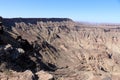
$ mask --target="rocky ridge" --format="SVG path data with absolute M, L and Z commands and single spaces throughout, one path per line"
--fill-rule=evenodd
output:
M 91 27 L 93 25 L 79 24 L 79 25 L 75 22 L 70 19 L 38 19 L 40 18 L 35 19 L 31 18 L 27 19 L 21 18 L 15 18 L 13 19 L 3 19 L 4 33 L 0 35 L 1 39 L 1 45 L 0 49 L 1 55 L 0 54 L 1 66 L 0 71 L 1 71 L 0 75 L 2 75 L 7 76 L 3 73 L 7 71 L 14 74 L 14 73 L 18 74 L 17 77 L 22 73 L 26 75 L 27 71 L 29 75 L 30 74 L 29 78 L 24 80 L 36 80 L 40 79 L 41 80 L 45 80 L 43 76 L 39 76 L 42 74 L 48 74 L 49 78 L 57 80 L 111 80 L 118 80 L 120 79 L 119 74 L 120 76 L 120 64 L 119 60 L 120 54 L 119 43 L 119 38 L 120 32 L 119 25 L 116 26 L 112 25 L 97 26 Z M 12 77 L 8 77 L 8 80 L 12 79 L 13 80 Z M 20 79 L 15 79 L 18 80 L 22 80 Z M 46 80 L 50 80 L 48 79 L 46 78 Z M 43 71 L 40 70 L 45 70 Z

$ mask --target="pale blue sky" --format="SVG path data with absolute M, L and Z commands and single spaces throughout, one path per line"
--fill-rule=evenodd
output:
M 65 18 L 67 17 L 72 19 L 76 21 L 96 22 L 107 22 L 116 23 L 120 23 L 120 0 L 0 0 L 0 14 L 1 16 L 9 18 L 14 17 L 34 17 L 41 18 L 45 17 L 49 18 L 54 17 Z

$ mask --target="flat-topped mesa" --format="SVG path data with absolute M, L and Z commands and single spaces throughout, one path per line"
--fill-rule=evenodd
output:
M 18 22 L 24 21 L 22 22 L 28 21 L 32 22 L 37 21 L 41 21 L 45 22 L 50 21 L 55 22 L 68 21 L 72 21 L 72 19 L 66 18 L 4 18 L 4 22 L 5 21 L 9 20 L 10 22 L 10 20 Z
M 22 22 L 28 23 L 35 24 L 38 22 L 42 21 L 43 22 L 49 22 L 49 21 L 53 22 L 57 22 L 68 21 L 72 21 L 72 19 L 66 18 L 4 18 L 3 21 L 5 23 L 11 23 L 11 25 L 14 21 L 14 23 L 17 22 L 17 23 Z
M 68 18 L 3 18 L 3 22 L 4 26 L 6 26 L 10 28 L 11 26 L 15 26 L 15 23 L 19 23 L 24 22 L 26 24 L 37 24 L 37 22 L 65 22 L 63 21 L 67 22 L 70 21 L 68 22 L 73 22 L 73 20 Z

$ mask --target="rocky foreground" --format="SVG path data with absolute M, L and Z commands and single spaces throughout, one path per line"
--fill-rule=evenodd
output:
M 120 40 L 120 25 L 106 24 L 102 24 L 96 25 L 85 23 L 77 23 L 71 20 L 72 19 L 62 18 L 20 18 L 6 19 L 7 18 L 3 19 L 3 33 L 0 33 L 0 80 L 120 80 L 120 44 L 119 46 Z

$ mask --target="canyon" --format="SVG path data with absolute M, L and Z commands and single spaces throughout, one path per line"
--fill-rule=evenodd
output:
M 2 23 L 3 31 L 0 35 L 0 80 L 120 80 L 120 44 L 119 46 L 120 40 L 120 24 L 90 24 L 88 23 L 76 22 L 71 19 L 67 18 L 3 18 Z

